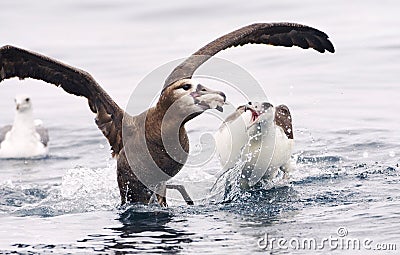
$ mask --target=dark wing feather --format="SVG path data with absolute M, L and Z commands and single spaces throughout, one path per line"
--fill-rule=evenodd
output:
M 293 134 L 292 119 L 289 108 L 285 105 L 280 105 L 275 108 L 275 123 L 280 127 L 281 127 L 288 139 L 293 139 Z
M 45 128 L 41 126 L 36 126 L 36 128 L 35 128 L 37 133 L 38 133 L 40 137 L 40 141 L 46 148 L 47 146 L 49 141 L 49 137 L 48 130 Z
M 311 48 L 322 53 L 326 50 L 333 53 L 335 50 L 327 35 L 323 32 L 314 28 L 299 24 L 293 23 L 258 23 L 246 26 L 225 35 L 211 42 L 196 52 L 174 69 L 165 82 L 164 89 L 176 81 L 185 78 L 191 78 L 196 69 L 214 55 L 221 51 L 231 47 L 242 46 L 246 44 L 268 44 L 276 46 L 283 46 L 287 47 L 296 46 L 300 47 L 304 49 Z
M 113 155 L 118 154 L 122 147 L 122 120 L 124 112 L 97 83 L 90 74 L 86 72 L 67 65 L 42 55 L 12 46 L 5 46 L 0 49 L 0 82 L 5 79 L 16 77 L 21 79 L 30 78 L 41 80 L 63 88 L 67 92 L 79 96 L 87 97 L 91 111 L 97 114 L 96 119 L 96 123 L 100 129 L 109 141 L 113 151 Z
M 0 128 L 0 146 L 1 144 L 5 139 L 6 134 L 12 129 L 12 126 L 10 125 L 5 125 L 7 126 L 2 126 L 4 127 Z

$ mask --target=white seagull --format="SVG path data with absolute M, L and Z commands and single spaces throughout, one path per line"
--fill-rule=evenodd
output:
M 31 98 L 26 95 L 17 95 L 15 99 L 16 107 L 16 112 L 13 125 L 7 125 L 1 128 L 0 129 L 0 158 L 39 158 L 47 156 L 48 152 L 48 146 L 49 138 L 47 129 L 42 126 L 42 122 L 39 120 L 34 120 Z

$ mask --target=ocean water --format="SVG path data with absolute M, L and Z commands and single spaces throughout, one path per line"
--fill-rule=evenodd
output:
M 215 38 L 241 26 L 257 22 L 289 21 L 310 25 L 327 33 L 335 46 L 337 52 L 321 54 L 310 50 L 253 45 L 223 51 L 217 56 L 243 67 L 261 84 L 271 102 L 288 104 L 293 115 L 296 146 L 293 159 L 297 164 L 288 180 L 269 187 L 259 186 L 249 191 L 236 194 L 228 201 L 214 200 L 207 196 L 221 168 L 214 154 L 205 164 L 187 166 L 171 181 L 184 184 L 196 201 L 196 206 L 187 206 L 172 192 L 169 208 L 136 205 L 120 208 L 115 169 L 116 165 L 110 154 L 109 145 L 96 126 L 86 100 L 70 95 L 59 89 L 40 81 L 11 79 L 0 83 L 0 125 L 11 124 L 14 114 L 13 96 L 20 93 L 31 94 L 35 116 L 43 121 L 50 131 L 50 154 L 48 158 L 37 160 L 0 160 L 0 254 L 160 254 L 226 254 L 397 254 L 400 249 L 400 99 L 400 31 L 399 2 L 395 1 L 342 1 L 318 2 L 313 1 L 255 2 L 225 1 L 178 1 L 158 3 L 122 0 L 114 1 L 55 1 L 44 0 L 40 2 L 3 0 L 0 4 L 0 45 L 11 44 L 39 52 L 90 72 L 119 105 L 125 108 L 135 87 L 152 71 L 170 61 L 185 57 Z M 202 135 L 213 133 L 220 122 L 211 114 L 203 114 L 188 124 L 192 152 L 202 150 L 212 155 L 212 148 L 201 144 Z M 238 95 L 227 93 L 228 99 L 237 104 L 242 103 Z M 361 243 L 360 247 L 345 245 L 349 240 Z M 150 93 L 144 97 L 155 97 Z

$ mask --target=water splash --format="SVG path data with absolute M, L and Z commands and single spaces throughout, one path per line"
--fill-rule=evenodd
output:
M 94 169 L 85 167 L 77 167 L 67 170 L 66 174 L 62 177 L 61 185 L 55 185 L 48 187 L 38 186 L 28 189 L 21 189 L 24 194 L 31 192 L 32 194 L 22 199 L 21 203 L 21 207 L 13 212 L 20 216 L 27 216 L 36 215 L 42 217 L 51 217 L 64 214 L 79 213 L 102 210 L 115 210 L 120 201 L 116 179 L 115 166 L 110 167 Z M 14 192 L 22 188 L 13 187 Z M 34 202 L 28 203 L 30 198 Z M 17 197 L 14 193 L 12 197 Z

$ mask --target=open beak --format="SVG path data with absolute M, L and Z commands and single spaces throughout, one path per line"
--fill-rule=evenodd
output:
M 243 107 L 245 107 L 245 111 L 251 111 L 252 116 L 251 117 L 251 123 L 249 124 L 254 124 L 260 116 L 264 113 L 271 107 L 273 107 L 273 105 L 267 102 L 265 102 L 258 106 L 259 109 L 256 109 L 254 105 L 250 102 Z
M 254 123 L 261 114 L 261 113 L 254 109 L 252 105 L 248 104 L 246 104 L 244 109 L 245 113 L 247 111 L 251 111 L 252 116 L 251 117 L 251 123 Z
M 222 107 L 225 103 L 226 99 L 226 95 L 223 92 L 219 91 L 212 90 L 204 86 L 199 84 L 196 89 L 196 91 L 192 92 L 191 95 L 194 99 L 195 103 L 196 104 L 202 107 L 204 110 L 209 109 L 216 109 L 221 112 L 223 112 L 223 108 Z

